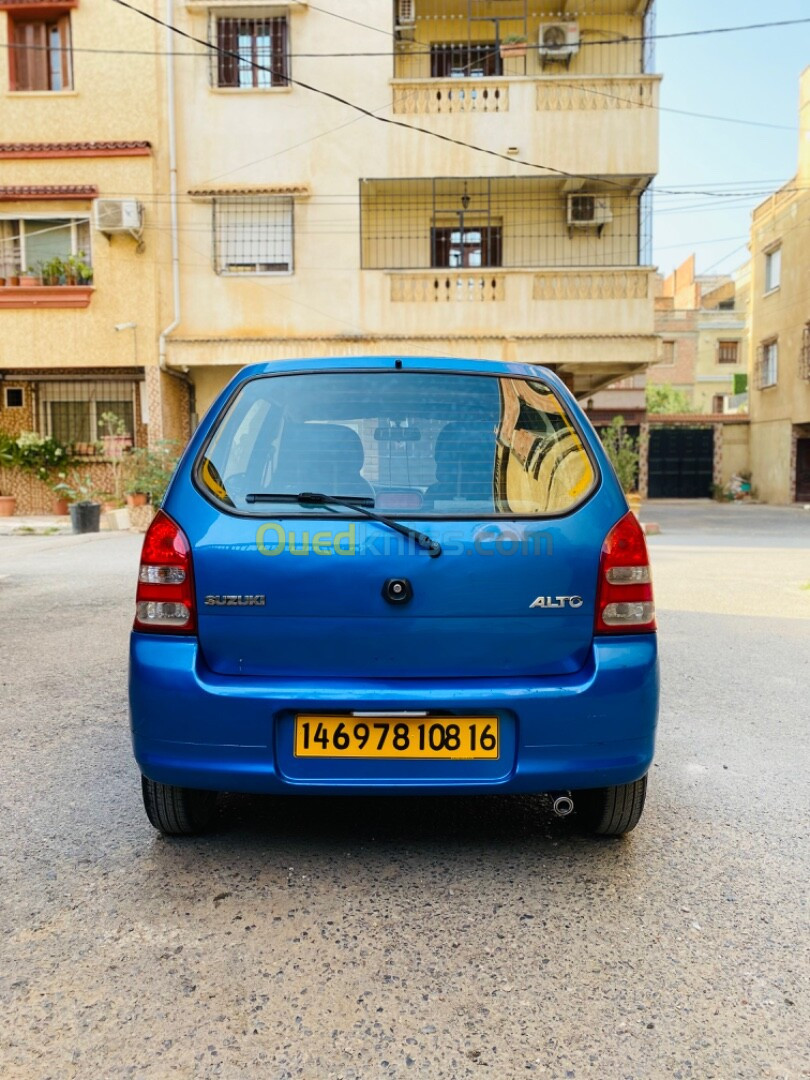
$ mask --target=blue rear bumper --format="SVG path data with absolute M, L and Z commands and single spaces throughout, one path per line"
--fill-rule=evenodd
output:
M 586 665 L 574 675 L 531 679 L 377 680 L 262 679 L 216 675 L 206 668 L 196 640 L 133 633 L 131 642 L 130 697 L 133 747 L 141 771 L 152 780 L 180 786 L 242 792 L 339 794 L 520 792 L 524 793 L 597 787 L 629 782 L 645 775 L 652 761 L 658 706 L 657 640 L 654 634 L 596 639 Z M 298 713 L 419 710 L 446 715 L 499 716 L 502 752 L 496 761 L 423 761 L 300 759 L 292 754 L 294 716 Z

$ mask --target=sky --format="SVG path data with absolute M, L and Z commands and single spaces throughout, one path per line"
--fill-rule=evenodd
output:
M 751 210 L 769 194 L 796 173 L 798 149 L 798 87 L 800 72 L 810 64 L 810 25 L 805 25 L 656 41 L 655 70 L 663 75 L 660 103 L 660 168 L 655 188 L 700 187 L 725 192 L 756 191 L 764 194 L 734 198 L 659 194 L 654 196 L 653 261 L 666 274 L 694 252 L 699 273 L 730 272 L 745 262 Z M 657 0 L 657 34 L 810 17 L 810 0 L 767 0 Z M 664 109 L 681 110 L 785 126 L 783 130 L 677 115 Z

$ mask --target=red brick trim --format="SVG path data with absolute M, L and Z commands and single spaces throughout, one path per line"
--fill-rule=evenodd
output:
M 87 200 L 96 198 L 99 194 L 98 187 L 94 185 L 12 185 L 10 186 L 0 186 L 0 201 L 49 200 Z
M 89 306 L 94 289 L 90 286 L 38 286 L 12 286 L 0 287 L 0 312 L 4 309 L 39 308 L 85 308 Z
M 149 141 L 110 141 L 106 142 L 29 143 L 0 143 L 0 159 L 85 158 L 147 156 L 151 155 L 152 149 Z
M 0 0 L 0 11 L 6 11 L 17 14 L 42 14 L 43 12 L 60 11 L 77 8 L 80 0 Z

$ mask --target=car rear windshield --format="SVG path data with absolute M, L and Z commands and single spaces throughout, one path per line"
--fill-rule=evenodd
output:
M 245 382 L 224 409 L 196 466 L 196 484 L 214 503 L 238 512 L 267 516 L 268 505 L 254 502 L 250 495 L 295 495 L 306 492 L 368 500 L 379 512 L 423 518 L 554 515 L 568 511 L 587 497 L 595 483 L 594 467 L 582 439 L 558 397 L 540 379 L 401 371 L 307 373 L 263 376 Z M 295 502 L 282 502 L 272 508 L 273 517 L 324 512 Z

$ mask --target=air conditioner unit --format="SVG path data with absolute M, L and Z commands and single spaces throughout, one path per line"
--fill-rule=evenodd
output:
M 558 22 L 541 24 L 539 28 L 539 40 L 538 45 L 541 58 L 550 59 L 570 60 L 579 50 L 580 44 L 580 31 L 578 22 Z
M 415 25 L 416 17 L 416 11 L 415 0 L 397 0 L 397 17 L 396 21 L 398 27 L 409 27 Z
M 140 234 L 142 227 L 142 208 L 140 203 L 135 200 L 107 199 L 96 199 L 94 206 L 94 217 L 96 229 L 105 233 L 129 233 Z
M 610 200 L 608 195 L 585 194 L 568 194 L 567 211 L 567 221 L 569 228 L 576 227 L 584 228 L 589 227 L 598 227 L 601 233 L 601 228 L 612 220 L 612 214 Z

